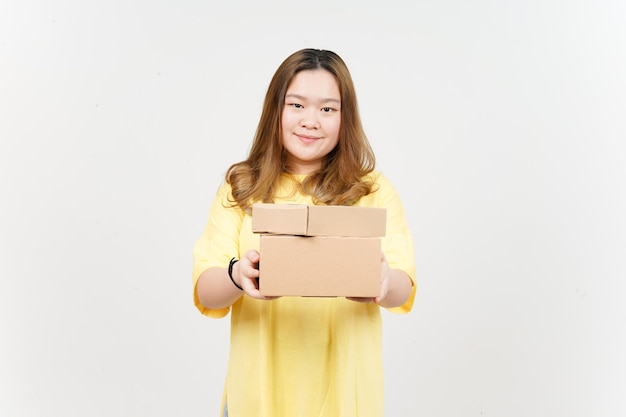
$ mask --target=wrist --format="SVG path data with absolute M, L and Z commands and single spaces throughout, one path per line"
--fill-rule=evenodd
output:
M 234 285 L 236 287 L 240 290 L 243 291 L 243 289 L 241 285 L 237 283 L 233 276 L 233 272 L 235 265 L 235 264 L 240 261 L 233 257 L 230 261 L 229 263 L 228 270 L 228 275 L 231 281 Z

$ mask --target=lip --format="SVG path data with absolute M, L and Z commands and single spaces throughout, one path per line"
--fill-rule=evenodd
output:
M 320 137 L 302 134 L 297 134 L 296 132 L 295 136 L 299 139 L 304 142 L 310 143 L 315 141 L 321 139 Z

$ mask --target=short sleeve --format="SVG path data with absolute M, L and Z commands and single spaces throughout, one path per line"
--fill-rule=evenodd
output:
M 392 183 L 383 174 L 378 173 L 376 180 L 379 189 L 375 192 L 376 206 L 387 208 L 387 227 L 386 234 L 382 241 L 382 248 L 386 258 L 391 268 L 401 270 L 407 273 L 412 282 L 412 288 L 410 296 L 402 306 L 387 309 L 392 312 L 402 314 L 410 312 L 413 306 L 417 287 L 416 282 L 416 269 L 414 248 L 412 236 L 406 217 L 403 205 L 400 197 Z
M 244 215 L 243 211 L 237 207 L 232 207 L 229 198 L 231 194 L 230 184 L 222 184 L 218 190 L 210 210 L 207 224 L 202 234 L 195 244 L 193 251 L 193 262 L 192 279 L 194 304 L 202 314 L 215 318 L 225 317 L 231 309 L 227 307 L 218 309 L 210 309 L 205 307 L 200 303 L 197 291 L 197 283 L 201 274 L 208 269 L 216 267 L 226 268 L 232 257 L 240 257 L 239 250 L 239 241 L 240 231 Z

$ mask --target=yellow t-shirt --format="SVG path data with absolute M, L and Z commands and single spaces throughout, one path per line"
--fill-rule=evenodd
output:
M 251 232 L 251 217 L 237 208 L 228 208 L 227 199 L 231 192 L 230 185 L 222 184 L 210 210 L 208 224 L 193 250 L 193 273 L 194 303 L 201 313 L 212 318 L 226 317 L 232 307 L 230 351 L 223 401 L 227 402 L 230 416 L 265 417 L 382 417 L 384 413 L 383 398 L 382 339 L 380 307 L 376 304 L 352 302 L 341 297 L 332 298 L 284 297 L 270 301 L 259 300 L 243 295 L 230 308 L 207 309 L 199 301 L 195 287 L 200 274 L 209 268 L 218 267 L 225 268 L 233 256 L 238 258 L 249 249 L 259 250 L 259 236 Z M 412 309 L 415 295 L 415 262 L 413 244 L 401 201 L 394 187 L 379 171 L 372 175 L 379 187 L 377 191 L 360 199 L 358 206 L 387 208 L 387 234 L 382 240 L 382 249 L 391 268 L 405 270 L 413 282 L 411 295 L 403 306 L 389 309 L 393 313 L 407 313 Z M 291 193 L 293 182 L 286 176 L 274 203 L 290 203 L 313 204 L 310 197 Z

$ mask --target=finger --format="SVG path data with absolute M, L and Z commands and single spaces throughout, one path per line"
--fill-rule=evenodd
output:
M 241 285 L 245 293 L 250 296 L 255 298 L 259 298 L 260 296 L 259 290 L 256 286 L 256 280 L 248 278 L 247 276 L 242 275 L 241 280 Z
M 258 251 L 254 250 L 250 250 L 245 253 L 244 257 L 254 266 L 258 265 L 260 257 L 260 255 Z

